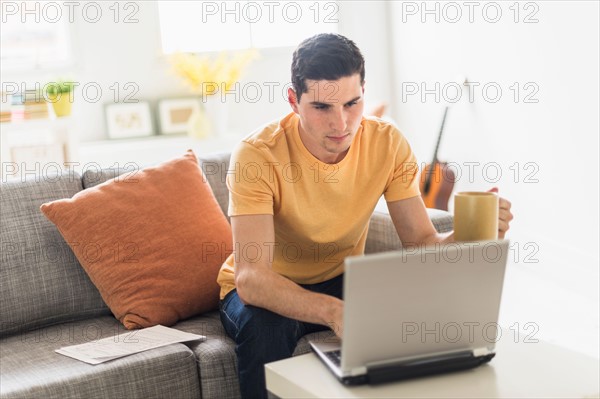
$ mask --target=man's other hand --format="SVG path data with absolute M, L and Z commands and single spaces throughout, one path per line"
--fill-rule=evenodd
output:
M 498 233 L 498 238 L 503 239 L 506 233 L 510 228 L 509 224 L 513 219 L 514 217 L 510 210 L 511 208 L 511 202 L 501 197 L 499 197 L 499 208 Z M 498 188 L 494 187 L 487 192 L 498 193 Z

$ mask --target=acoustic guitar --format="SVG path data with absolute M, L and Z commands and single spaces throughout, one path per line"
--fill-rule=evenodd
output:
M 424 167 L 426 168 L 421 172 L 420 187 L 423 200 L 427 208 L 432 208 L 444 210 L 448 211 L 448 204 L 455 182 L 455 174 L 453 170 L 448 167 L 447 163 L 439 161 L 437 156 L 448 110 L 446 106 L 444 113 L 441 126 L 436 145 L 432 162 Z

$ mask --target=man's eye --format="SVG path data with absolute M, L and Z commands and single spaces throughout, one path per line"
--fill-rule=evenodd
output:
M 347 107 L 353 106 L 357 104 L 357 101 L 354 101 L 345 105 L 349 106 Z
M 327 106 L 321 105 L 315 105 L 314 107 L 315 109 L 322 110 L 327 109 Z

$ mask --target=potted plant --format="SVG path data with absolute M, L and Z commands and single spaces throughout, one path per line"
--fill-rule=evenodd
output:
M 72 102 L 73 100 L 72 93 L 75 87 L 75 83 L 71 81 L 58 80 L 58 81 L 47 84 L 45 88 L 46 90 L 47 98 L 52 104 L 54 112 L 57 117 L 69 116 L 71 113 Z

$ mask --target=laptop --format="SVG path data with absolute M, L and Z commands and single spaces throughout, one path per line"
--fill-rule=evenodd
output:
M 509 246 L 509 240 L 495 240 L 466 243 L 459 243 L 346 258 L 344 280 L 344 332 L 342 341 L 336 338 L 310 341 L 311 348 L 342 383 L 349 385 L 369 383 L 374 384 L 476 367 L 490 361 L 495 355 L 495 345 L 499 328 L 497 323 Z

